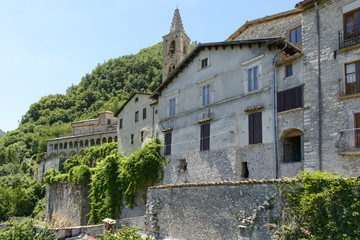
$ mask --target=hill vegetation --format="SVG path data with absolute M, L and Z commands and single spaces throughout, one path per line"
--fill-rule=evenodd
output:
M 36 185 L 32 189 L 38 189 L 37 184 L 29 180 L 35 173 L 39 162 L 44 159 L 46 148 L 46 140 L 71 132 L 71 122 L 91 118 L 95 118 L 98 112 L 106 110 L 116 112 L 131 94 L 137 91 L 152 92 L 161 83 L 162 63 L 162 42 L 151 47 L 141 50 L 138 54 L 123 56 L 115 59 L 111 59 L 102 64 L 98 64 L 90 74 L 86 74 L 78 85 L 73 85 L 68 88 L 65 94 L 58 94 L 45 96 L 31 106 L 22 118 L 19 126 L 16 130 L 8 132 L 0 140 L 0 182 L 6 182 L 5 188 L 0 193 L 0 199 L 10 197 L 16 194 L 22 194 L 15 191 L 18 186 Z M 31 209 L 22 210 L 23 203 L 12 204 L 10 200 L 2 211 L 0 205 L 0 220 L 11 214 L 23 216 L 33 214 L 37 201 L 45 195 L 37 190 L 32 195 L 37 196 L 32 199 L 33 203 Z M 16 174 L 23 177 L 14 178 L 9 176 Z
M 0 129 L 0 138 L 1 138 L 7 133 L 5 132 Z

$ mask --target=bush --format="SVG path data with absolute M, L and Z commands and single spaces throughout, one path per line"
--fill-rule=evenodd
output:
M 138 233 L 136 232 L 142 229 L 138 228 L 128 227 L 124 225 L 122 225 L 122 227 L 119 231 L 114 234 L 112 234 L 109 232 L 108 231 L 105 235 L 99 236 L 99 240 L 142 240 L 155 240 L 152 238 L 147 236 L 144 238 Z
M 360 190 L 359 186 L 360 180 L 352 178 L 342 178 L 341 176 L 325 172 L 301 172 L 295 179 L 289 187 L 282 189 L 285 194 L 287 202 L 287 209 L 285 209 L 285 221 L 277 233 L 277 239 L 313 239 L 317 240 L 334 239 L 358 239 L 360 235 Z
M 43 229 L 38 235 L 36 235 L 34 223 L 32 220 L 26 220 L 22 221 L 17 221 L 11 222 L 12 226 L 7 230 L 1 230 L 0 233 L 0 239 L 3 240 L 49 240 L 58 239 L 56 232 L 52 231 L 51 231 L 47 228 Z

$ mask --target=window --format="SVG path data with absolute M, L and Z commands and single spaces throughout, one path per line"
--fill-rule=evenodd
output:
M 81 129 L 79 134 L 82 135 L 82 131 Z
M 135 98 L 135 103 L 138 102 L 138 97 Z
M 165 132 L 165 136 L 164 151 L 164 155 L 171 155 L 171 150 L 172 136 L 172 132 L 167 132 L 166 134 Z
M 247 162 L 242 162 L 242 172 L 241 177 L 245 179 L 249 178 L 249 172 Z
M 134 134 L 131 134 L 131 136 L 130 143 L 133 144 L 134 144 Z
M 175 116 L 175 108 L 176 98 L 171 98 L 169 101 L 169 117 Z
M 120 119 L 119 122 L 119 128 L 122 129 L 123 127 L 123 119 Z
M 360 91 L 359 75 L 360 73 L 360 61 L 352 63 L 349 64 L 346 64 L 345 68 L 346 78 L 346 94 L 350 94 L 359 93 Z
M 206 123 L 201 125 L 200 142 L 200 151 L 209 150 L 210 146 L 210 123 Z
M 302 160 L 302 137 L 303 133 L 299 130 L 293 130 L 286 135 L 284 139 L 283 146 L 283 162 L 298 162 Z
M 186 159 L 180 159 L 179 162 L 179 167 L 180 173 L 184 173 L 187 169 L 187 164 Z
M 360 24 L 358 24 L 358 22 L 360 19 L 360 10 L 358 9 L 345 14 L 344 15 L 344 26 L 345 40 L 350 39 L 360 34 Z
M 281 91 L 277 93 L 277 112 L 281 112 L 297 108 L 303 107 L 303 86 L 297 86 L 299 87 L 292 88 L 287 90 Z
M 141 131 L 140 136 L 141 134 L 140 141 L 143 142 L 144 140 L 144 131 Z
M 259 67 L 257 66 L 253 66 L 255 67 L 250 68 L 247 70 L 248 80 L 248 92 L 250 92 L 258 89 L 258 85 Z
M 202 87 L 202 96 L 203 98 L 202 105 L 205 106 L 210 104 L 210 84 L 207 85 Z
M 135 114 L 135 122 L 138 122 L 139 120 L 139 111 L 136 111 Z
M 146 108 L 143 108 L 143 119 L 146 119 Z
M 175 49 L 176 51 L 175 46 L 175 40 L 171 40 L 169 46 L 169 54 L 175 53 Z
M 293 73 L 292 64 L 285 66 L 285 77 L 288 77 L 293 75 Z
M 253 144 L 262 143 L 262 114 L 261 112 L 257 112 L 248 115 L 248 119 L 249 137 L 249 144 Z
M 301 26 L 298 26 L 298 27 L 291 29 L 290 30 L 290 42 L 294 44 L 301 42 L 302 40 Z
M 111 120 L 109 118 L 107 121 L 108 126 L 109 125 L 111 124 Z
M 204 68 L 208 66 L 208 58 L 203 58 L 205 59 L 201 59 L 201 68 Z

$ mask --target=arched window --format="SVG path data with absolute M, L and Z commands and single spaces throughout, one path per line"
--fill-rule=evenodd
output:
M 114 138 L 114 142 L 118 142 L 118 137 L 116 135 Z
M 187 43 L 184 39 L 183 46 L 183 54 L 187 54 L 188 48 Z
M 102 140 L 102 144 L 107 143 L 107 142 L 106 138 L 103 138 Z
M 169 63 L 168 70 L 168 74 L 172 72 L 175 68 L 175 64 L 173 63 Z
M 96 141 L 96 145 L 99 146 L 100 144 L 100 139 L 99 137 Z
M 63 149 L 63 144 L 61 142 L 59 145 L 59 149 Z
M 286 133 L 286 134 L 283 139 L 283 162 L 300 162 L 303 158 L 303 132 L 297 129 L 293 129 Z
M 170 42 L 169 47 L 169 54 L 175 53 L 175 49 L 176 51 L 175 46 L 175 40 L 172 39 Z
M 93 139 L 90 140 L 90 145 L 93 146 L 95 146 L 95 140 Z
M 74 147 L 77 148 L 78 146 L 78 141 L 75 141 L 74 143 Z
M 80 147 L 83 147 L 84 145 L 83 140 L 80 140 Z
M 109 137 L 108 140 L 109 143 L 113 142 L 112 141 L 112 137 Z
M 70 142 L 69 144 L 69 148 L 72 149 L 73 147 L 73 142 Z
M 89 145 L 89 141 L 87 140 L 85 140 L 85 147 L 88 147 Z

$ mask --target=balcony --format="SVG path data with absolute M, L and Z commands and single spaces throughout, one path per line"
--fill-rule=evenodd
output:
M 335 145 L 336 148 L 339 149 L 339 154 L 342 155 L 360 155 L 360 128 L 354 128 L 356 129 L 351 129 L 343 130 L 339 131 L 338 134 Z
M 349 47 L 360 43 L 360 25 L 354 25 L 356 26 L 352 26 L 338 32 L 339 42 L 339 49 L 341 49 Z
M 343 99 L 351 98 L 356 97 L 360 97 L 360 74 L 352 73 L 345 76 L 345 83 L 342 81 L 339 82 L 340 94 L 340 98 Z

